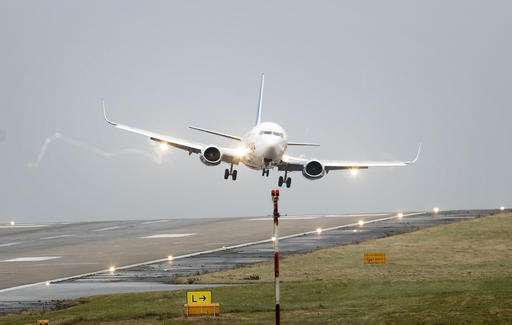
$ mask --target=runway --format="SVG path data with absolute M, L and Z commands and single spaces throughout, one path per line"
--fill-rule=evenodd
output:
M 35 225 L 25 225 L 5 226 L 0 229 L 0 289 L 76 275 L 105 269 L 111 266 L 127 265 L 164 258 L 170 255 L 174 256 L 271 238 L 272 222 L 267 216 L 250 218 L 212 219 L 164 219 L 144 221 L 122 221 Z M 319 227 L 330 227 L 356 222 L 360 219 L 371 220 L 393 215 L 388 213 L 370 214 L 315 216 L 282 216 L 279 234 L 286 235 L 313 230 Z
M 157 290 L 175 290 L 184 288 L 173 283 L 175 276 L 193 276 L 201 273 L 221 270 L 271 259 L 272 245 L 270 239 L 273 221 L 268 217 L 230 219 L 195 219 L 190 220 L 168 219 L 145 221 L 128 221 L 46 225 L 34 227 L 12 227 L 0 228 L 0 257 L 0 311 L 14 309 L 13 304 L 23 302 L 22 306 L 37 300 L 46 301 L 106 293 Z M 299 253 L 417 230 L 426 227 L 479 217 L 494 212 L 494 210 L 473 210 L 469 211 L 448 211 L 437 214 L 421 212 L 406 212 L 402 219 L 395 213 L 335 215 L 283 216 L 280 225 L 280 247 L 283 255 Z M 117 266 L 114 272 L 106 271 L 111 266 Z M 173 261 L 166 259 L 170 255 L 174 256 Z M 45 281 L 57 280 L 48 285 Z M 365 223 L 361 226 L 357 223 L 361 220 Z M 323 232 L 316 233 L 319 226 Z

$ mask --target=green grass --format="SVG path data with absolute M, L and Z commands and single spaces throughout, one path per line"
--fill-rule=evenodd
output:
M 512 214 L 494 216 L 426 229 L 412 233 L 365 242 L 360 244 L 321 250 L 309 254 L 292 256 L 282 261 L 282 293 L 283 323 L 311 324 L 326 323 L 437 323 L 512 323 Z M 182 317 L 182 308 L 185 298 L 185 292 L 161 292 L 99 296 L 78 300 L 76 305 L 66 309 L 44 313 L 38 312 L 0 317 L 0 324 L 31 324 L 38 318 L 51 319 L 53 324 L 178 324 L 192 322 Z M 216 320 L 203 319 L 193 322 L 222 324 L 233 323 L 266 324 L 273 322 L 273 302 L 272 263 L 263 263 L 254 266 L 200 276 L 199 281 L 205 283 L 230 283 L 231 286 L 212 289 L 214 301 L 221 303 L 222 317 Z M 388 261 L 386 265 L 363 266 L 362 254 L 368 251 L 386 252 Z M 251 275 L 261 280 L 247 280 Z

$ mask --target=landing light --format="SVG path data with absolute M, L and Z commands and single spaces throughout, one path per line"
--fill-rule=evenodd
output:
M 171 255 L 170 254 L 167 258 L 168 261 L 172 261 L 173 260 L 173 256 Z
M 114 266 L 110 266 L 109 268 L 109 272 L 112 273 L 114 273 L 116 269 Z
M 316 233 L 318 234 L 321 234 L 322 232 L 322 227 L 321 229 L 320 227 L 316 229 Z
M 236 157 L 241 158 L 245 156 L 249 151 L 249 149 L 245 147 L 239 147 L 235 149 L 235 153 Z
M 356 233 L 357 231 L 357 229 L 354 229 L 353 232 Z
M 170 148 L 168 144 L 164 142 L 161 142 L 159 146 L 160 150 L 163 152 L 167 151 Z
M 50 281 L 46 281 L 45 284 L 47 286 L 51 285 L 50 284 Z
M 440 209 L 439 207 L 434 207 L 433 210 L 434 215 L 435 214 L 439 213 Z
M 274 243 L 276 241 L 276 237 L 274 236 L 272 236 L 271 239 Z
M 359 220 L 358 223 L 359 226 L 363 226 L 364 225 L 364 221 L 363 220 Z
M 15 225 L 15 222 L 14 221 L 10 221 L 10 225 L 13 226 Z
M 502 205 L 500 208 L 500 211 L 504 211 L 505 209 L 504 205 L 503 207 Z
M 397 214 L 397 216 L 399 219 L 403 218 L 403 212 L 402 214 L 401 212 Z
M 350 171 L 351 176 L 356 176 L 360 173 L 359 172 L 358 168 L 351 168 Z

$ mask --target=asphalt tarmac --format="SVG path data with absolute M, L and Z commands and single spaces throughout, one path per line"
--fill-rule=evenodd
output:
M 107 269 L 111 266 L 120 266 L 134 264 L 164 258 L 170 255 L 175 256 L 271 238 L 272 220 L 268 217 L 256 217 L 254 218 L 207 219 L 167 219 L 143 221 L 122 221 L 35 225 L 0 226 L 0 289 L 39 282 Z M 315 216 L 285 216 L 281 217 L 280 234 L 286 235 L 313 230 L 319 227 L 329 227 L 353 223 L 360 219 L 371 220 L 389 216 L 390 214 L 376 214 Z
M 61 300 L 106 293 L 189 289 L 189 285 L 177 285 L 173 282 L 177 276 L 192 277 L 202 273 L 218 271 L 272 259 L 272 220 L 268 217 L 217 219 L 128 221 L 46 225 L 37 225 L 33 227 L 0 227 L 0 285 L 0 313 L 29 308 L 50 308 L 57 306 Z M 464 210 L 435 213 L 408 212 L 401 218 L 395 213 L 337 215 L 282 216 L 280 224 L 280 249 L 283 255 L 302 253 L 324 248 L 393 235 L 432 226 L 480 217 L 495 212 L 495 210 Z M 361 226 L 357 223 L 361 220 L 365 223 Z M 115 266 L 115 270 L 107 270 L 111 266 Z M 167 260 L 169 255 L 173 256 L 172 260 Z M 317 228 L 323 229 L 319 234 Z

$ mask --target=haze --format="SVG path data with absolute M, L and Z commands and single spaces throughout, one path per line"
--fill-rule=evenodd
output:
M 331 173 L 317 182 L 304 179 L 300 173 L 293 173 L 293 188 L 282 190 L 281 211 L 290 214 L 360 212 L 442 208 L 475 208 L 511 206 L 511 110 L 512 5 L 507 1 L 376 1 L 254 2 L 226 1 L 4 1 L 0 3 L 1 70 L 0 79 L 0 223 L 15 220 L 22 222 L 85 221 L 89 220 L 261 216 L 271 212 L 270 189 L 277 185 L 277 170 L 265 179 L 259 173 L 240 166 L 237 182 L 223 180 L 224 166 L 204 167 L 197 157 L 172 149 L 161 160 L 152 158 L 156 148 L 146 139 L 105 126 L 100 108 L 101 98 L 106 101 L 114 120 L 157 132 L 207 143 L 227 144 L 231 142 L 187 129 L 188 124 L 241 135 L 253 125 L 256 111 L 259 72 L 266 72 L 263 120 L 275 121 L 284 127 L 292 141 L 320 142 L 320 148 L 294 148 L 289 152 L 315 158 L 340 159 L 412 159 L 421 140 L 425 147 L 418 163 L 410 168 L 364 170 L 355 178 L 346 173 Z M 47 138 L 53 138 L 38 159 Z

